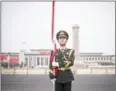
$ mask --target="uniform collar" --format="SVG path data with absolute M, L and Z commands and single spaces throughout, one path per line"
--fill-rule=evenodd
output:
M 67 48 L 65 47 L 66 48 L 61 49 L 63 48 L 59 48 L 60 51 L 64 52 Z

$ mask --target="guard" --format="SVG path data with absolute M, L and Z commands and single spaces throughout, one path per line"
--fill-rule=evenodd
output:
M 56 62 L 52 62 L 50 58 L 49 69 L 50 69 L 49 74 L 50 79 L 55 82 L 55 86 L 54 87 L 55 91 L 71 91 L 72 83 L 72 82 L 74 79 L 74 77 L 70 67 L 73 66 L 75 57 L 74 56 L 74 50 L 72 49 L 67 48 L 66 45 L 67 42 L 69 38 L 69 36 L 67 32 L 63 30 L 62 30 L 58 32 L 56 36 L 58 42 L 60 46 L 59 50 L 58 48 L 57 51 L 57 52 L 54 57 L 55 61 Z M 56 73 L 54 73 L 54 71 L 52 69 L 53 66 L 56 66 Z M 52 57 L 53 53 L 53 51 L 51 51 L 51 56 L 49 57 Z

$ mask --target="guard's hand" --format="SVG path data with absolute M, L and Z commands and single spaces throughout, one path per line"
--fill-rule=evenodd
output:
M 51 73 L 55 76 L 55 72 Z
M 70 64 L 72 62 L 68 61 L 64 61 L 65 63 Z
M 59 63 L 57 62 L 52 62 L 52 66 L 55 66 L 59 67 Z

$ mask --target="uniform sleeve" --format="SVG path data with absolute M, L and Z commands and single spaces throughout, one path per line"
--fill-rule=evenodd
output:
M 52 50 L 51 53 L 49 61 L 49 78 L 52 79 L 56 77 L 53 75 L 52 64 L 51 59 L 53 52 Z
M 75 55 L 75 51 L 73 49 L 69 60 L 71 62 L 67 64 L 66 63 L 65 67 L 69 67 L 74 65 Z

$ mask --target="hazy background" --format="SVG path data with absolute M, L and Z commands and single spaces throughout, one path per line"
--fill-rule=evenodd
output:
M 56 2 L 55 15 L 55 34 L 61 29 L 66 29 L 70 36 L 69 40 L 67 44 L 67 47 L 72 48 L 72 26 L 77 23 L 80 27 L 80 52 L 102 52 L 106 54 L 115 54 L 115 3 L 113 2 Z M 20 51 L 21 48 L 25 48 L 26 50 L 33 49 L 49 49 L 53 48 L 51 40 L 51 19 L 52 3 L 50 2 L 3 2 L 2 5 L 2 52 L 16 52 Z M 22 43 L 25 42 L 25 45 Z

